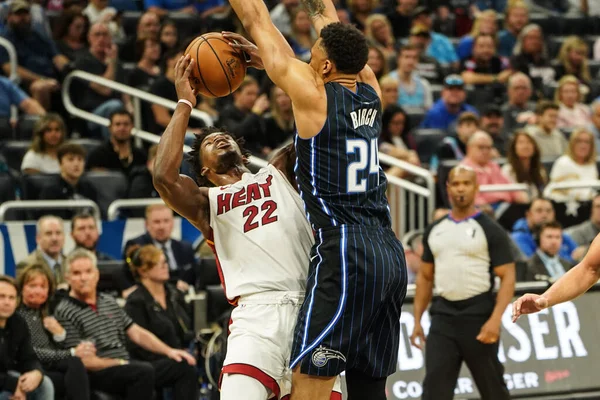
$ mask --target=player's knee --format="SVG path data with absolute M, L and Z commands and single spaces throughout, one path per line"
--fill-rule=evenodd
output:
M 221 383 L 221 400 L 237 400 L 241 399 L 256 400 L 267 400 L 271 393 L 264 385 L 254 378 L 240 374 L 224 374 Z

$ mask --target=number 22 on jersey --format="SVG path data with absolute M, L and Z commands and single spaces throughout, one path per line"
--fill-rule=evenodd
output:
M 246 233 L 261 226 L 263 226 L 278 221 L 278 215 L 273 215 L 277 208 L 277 203 L 272 200 L 267 200 L 260 206 L 260 210 L 257 205 L 251 205 L 247 207 L 243 210 L 243 217 L 245 218 L 244 229 L 244 233 Z M 261 215 L 259 220 L 256 219 L 260 213 Z
M 379 170 L 378 147 L 377 139 L 371 139 L 370 143 L 363 139 L 350 139 L 346 141 L 346 148 L 347 154 L 357 154 L 357 160 L 349 164 L 347 168 L 347 193 L 359 193 L 367 191 L 367 178 L 359 178 L 359 174 L 368 169 L 368 174 L 375 174 L 377 177 L 377 186 L 379 183 Z

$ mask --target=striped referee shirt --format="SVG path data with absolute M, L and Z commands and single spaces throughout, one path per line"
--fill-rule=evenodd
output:
M 103 358 L 124 359 L 130 359 L 126 346 L 126 332 L 134 322 L 118 305 L 112 296 L 101 293 L 97 296 L 96 309 L 70 296 L 63 298 L 56 307 L 54 315 L 66 331 L 66 338 L 63 345 L 68 348 L 75 347 L 82 341 L 91 341 L 95 344 L 98 356 Z

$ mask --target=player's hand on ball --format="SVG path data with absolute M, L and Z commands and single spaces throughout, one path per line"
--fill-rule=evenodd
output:
M 191 72 L 195 65 L 195 60 L 191 59 L 190 55 L 185 55 L 178 60 L 175 67 L 175 85 L 178 99 L 183 99 L 189 101 L 194 108 L 196 105 L 196 94 L 190 83 L 189 79 Z
M 260 56 L 258 51 L 258 47 L 243 36 L 239 34 L 227 31 L 222 32 L 223 37 L 229 41 L 229 45 L 234 48 L 239 49 L 245 52 L 250 58 L 250 62 L 248 65 L 254 68 L 263 70 L 264 68 L 263 62 Z
M 545 297 L 535 294 L 526 294 L 517 299 L 513 304 L 512 317 L 512 321 L 515 322 L 521 315 L 535 313 L 543 309 L 548 307 L 548 301 Z

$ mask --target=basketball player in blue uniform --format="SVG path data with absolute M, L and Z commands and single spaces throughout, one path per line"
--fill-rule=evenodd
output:
M 368 49 L 365 37 L 354 27 L 340 23 L 331 0 L 301 0 L 319 36 L 311 51 L 311 62 L 307 64 L 297 59 L 287 42 L 273 24 L 263 0 L 230 0 L 230 4 L 255 42 L 257 49 L 233 34 L 225 35 L 256 58 L 253 65 L 263 65 L 271 80 L 291 97 L 297 130 L 296 147 L 297 155 L 296 176 L 309 221 L 315 232 L 315 244 L 312 249 L 306 296 L 297 321 L 290 366 L 294 370 L 291 400 L 324 400 L 329 398 L 336 376 L 346 370 L 349 400 L 385 400 L 385 379 L 396 370 L 400 331 L 400 309 L 405 296 L 407 279 L 403 249 L 390 227 L 391 221 L 386 195 L 386 178 L 378 162 L 378 140 L 381 124 L 381 92 L 374 73 L 367 65 Z

